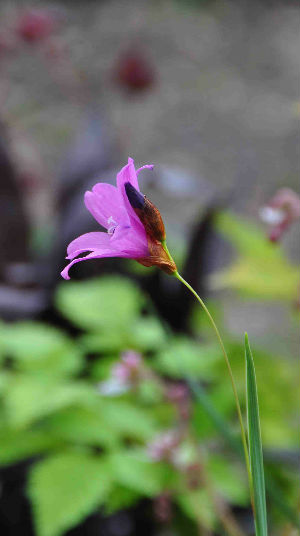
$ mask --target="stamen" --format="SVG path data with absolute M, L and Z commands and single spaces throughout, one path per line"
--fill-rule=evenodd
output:
M 153 164 L 149 165 L 145 165 L 140 168 L 136 170 L 136 174 L 138 175 L 142 170 L 146 169 L 153 170 L 154 166 Z
M 112 216 L 110 216 L 107 221 L 108 225 L 108 234 L 112 236 L 118 224 L 115 221 Z

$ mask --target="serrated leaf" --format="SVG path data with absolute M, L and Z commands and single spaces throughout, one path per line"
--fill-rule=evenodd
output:
M 198 378 L 210 379 L 214 378 L 217 363 L 220 361 L 220 353 L 216 345 L 200 345 L 186 338 L 178 337 L 159 353 L 154 362 L 156 368 L 161 372 L 175 378 L 181 378 L 187 376 Z
M 101 420 L 101 412 L 95 407 L 90 408 L 80 407 L 70 407 L 62 410 L 49 417 L 44 424 L 43 428 L 53 436 L 61 440 L 68 441 L 77 444 L 81 444 L 104 447 L 115 447 L 118 442 L 117 438 L 118 436 L 114 431 Z
M 138 314 L 145 301 L 141 291 L 128 279 L 112 276 L 80 282 L 74 282 L 62 283 L 59 287 L 56 294 L 56 306 L 63 315 L 75 325 L 81 329 L 94 331 L 109 330 L 116 334 L 121 329 L 128 326 Z
M 110 456 L 110 461 L 112 469 L 113 477 L 120 485 L 125 486 L 134 491 L 140 493 L 145 496 L 152 497 L 162 492 L 166 484 L 170 484 L 169 475 L 170 477 L 170 471 L 167 466 L 159 462 L 152 462 L 143 452 L 137 451 L 128 452 L 124 451 L 115 453 Z
M 226 459 L 215 454 L 209 458 L 207 465 L 207 469 L 214 487 L 226 500 L 232 504 L 247 506 L 249 498 L 247 486 L 247 483 L 244 477 L 244 473 L 240 471 L 240 467 L 233 464 L 232 460 L 226 460 Z
M 269 242 L 262 231 L 252 223 L 239 219 L 228 213 L 223 213 L 216 220 L 217 229 L 232 242 L 240 254 L 230 267 L 212 276 L 211 281 L 213 288 L 222 288 L 231 287 L 250 297 L 272 300 L 284 300 L 293 301 L 299 280 L 298 268 L 292 264 L 285 258 L 282 250 L 277 246 Z
M 34 520 L 38 536 L 61 536 L 64 532 L 77 524 L 93 511 L 97 507 L 104 503 L 110 491 L 111 483 L 109 471 L 105 461 L 100 458 L 87 453 L 74 453 L 70 452 L 55 455 L 36 464 L 30 472 L 28 486 L 28 494 L 31 500 L 33 507 Z
M 130 438 L 145 441 L 151 439 L 154 435 L 158 433 L 158 426 L 151 412 L 144 408 L 140 408 L 124 400 L 103 399 L 99 404 L 99 408 L 101 411 L 101 420 L 104 426 L 107 426 L 121 437 Z
M 79 371 L 83 362 L 83 357 L 78 345 L 76 345 L 60 330 L 48 325 L 36 322 L 18 322 L 18 323 L 7 325 L 1 335 L 6 355 L 13 358 L 19 370 L 31 372 L 47 372 L 48 377 L 50 374 L 59 375 L 71 374 Z
M 162 326 L 161 322 L 158 318 L 149 316 L 150 317 L 145 317 L 139 318 L 131 328 L 130 336 L 131 342 L 131 347 L 135 348 L 141 351 L 154 351 L 159 349 L 163 346 L 166 341 L 166 334 Z
M 246 378 L 247 421 L 248 425 L 249 456 L 250 460 L 250 467 L 252 478 L 254 499 L 256 536 L 267 536 L 267 516 L 266 509 L 265 486 L 263 459 L 260 428 L 259 411 L 257 389 L 255 371 L 253 359 L 249 343 L 247 333 L 245 339 Z
M 190 490 L 181 495 L 180 492 L 177 496 L 176 501 L 187 516 L 189 516 L 193 521 L 196 519 L 200 521 L 200 522 L 206 529 L 213 530 L 215 526 L 216 522 L 216 515 L 214 506 L 210 498 L 207 493 L 204 489 L 198 489 L 196 490 Z
M 24 431 L 5 429 L 1 431 L 0 438 L 0 464 L 3 465 L 11 464 L 29 457 L 46 451 L 58 445 L 57 440 L 47 433 L 43 431 L 35 430 L 28 430 Z
M 64 407 L 74 404 L 86 405 L 92 403 L 98 396 L 91 387 L 83 382 L 62 381 L 58 382 L 51 378 L 27 375 L 22 375 L 14 375 L 9 382 L 7 382 L 5 391 L 4 407 L 7 419 L 11 426 L 19 427 L 23 427 L 36 420 Z

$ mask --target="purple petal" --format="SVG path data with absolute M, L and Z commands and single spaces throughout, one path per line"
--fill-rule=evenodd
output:
M 111 239 L 111 243 L 112 247 L 124 252 L 128 254 L 129 257 L 134 258 L 144 257 L 149 255 L 148 245 L 147 240 L 146 234 L 144 228 L 138 231 L 132 228 L 126 228 L 118 227 L 115 231 Z
M 109 241 L 109 247 L 104 248 L 102 249 L 96 250 L 86 256 L 74 259 L 67 265 L 61 273 L 61 275 L 64 279 L 68 280 L 70 279 L 69 272 L 70 268 L 75 264 L 82 261 L 101 258 L 115 257 L 130 258 L 137 258 L 141 257 L 145 255 L 145 247 L 137 246 L 136 242 L 133 239 L 135 235 L 132 230 L 132 235 L 128 236 L 123 235 L 123 237 L 113 243 L 107 234 Z M 93 234 L 98 234 L 96 233 L 90 233 Z M 101 234 L 106 234 L 104 233 L 98 233 Z
M 129 219 L 127 215 L 126 210 L 123 203 L 123 199 L 118 189 L 110 184 L 104 183 L 98 183 L 93 187 L 92 192 L 88 191 L 85 194 L 84 200 L 87 208 L 99 224 L 106 228 L 110 228 L 110 223 L 108 220 L 115 222 L 115 224 L 122 223 L 129 223 Z
M 69 280 L 70 278 L 69 273 L 68 273 L 71 267 L 75 264 L 79 262 L 91 259 L 101 258 L 114 256 L 114 255 L 111 250 L 103 250 L 101 253 L 97 252 L 90 253 L 90 254 L 84 257 L 78 258 L 71 261 L 64 269 L 61 273 L 61 275 L 64 279 Z
M 110 237 L 107 233 L 103 232 L 91 232 L 80 236 L 74 240 L 70 243 L 67 249 L 67 258 L 71 260 L 80 254 L 87 251 L 93 251 L 98 250 L 104 248 L 110 248 Z
M 135 189 L 139 191 L 139 187 L 133 159 L 129 157 L 128 164 L 121 169 L 117 176 L 117 186 L 121 196 L 122 196 L 124 205 L 130 220 L 130 224 L 136 232 L 141 234 L 144 228 L 141 222 L 138 217 L 135 213 L 129 202 L 125 189 L 125 184 L 129 182 Z

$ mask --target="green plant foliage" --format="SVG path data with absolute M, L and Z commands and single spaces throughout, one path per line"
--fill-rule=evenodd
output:
M 195 490 L 190 490 L 183 494 L 179 493 L 177 497 L 177 501 L 179 505 L 186 514 L 188 516 L 199 524 L 203 529 L 203 527 L 208 530 L 212 530 L 215 528 L 216 524 L 217 517 L 212 499 L 204 489 L 197 489 Z
M 127 487 L 131 490 L 138 492 L 148 497 L 152 497 L 157 495 L 163 491 L 166 485 L 170 485 L 170 479 L 172 475 L 171 471 L 165 464 L 157 462 L 153 463 L 142 450 L 133 450 L 129 451 L 122 451 L 114 453 L 110 456 L 111 472 L 113 478 L 117 483 Z
M 68 442 L 74 444 L 95 446 L 109 449 L 117 446 L 119 442 L 119 434 L 110 426 L 103 422 L 102 417 L 102 411 L 99 411 L 98 404 L 95 404 L 90 407 L 76 406 L 67 407 L 50 415 L 43 423 L 43 430 L 60 441 Z
M 46 431 L 40 430 L 12 430 L 8 428 L 2 428 L 0 435 L 0 443 L 1 447 L 0 452 L 0 464 L 3 465 L 11 464 L 18 461 L 34 455 L 43 453 L 59 446 L 59 442 Z
M 259 411 L 256 378 L 253 359 L 249 343 L 247 333 L 245 339 L 246 378 L 247 417 L 248 427 L 249 454 L 254 498 L 255 512 L 255 520 L 256 536 L 267 536 L 267 522 L 264 469 L 260 427 Z
M 47 376 L 52 375 L 68 375 L 76 373 L 81 369 L 83 362 L 83 355 L 79 346 L 75 344 L 61 331 L 51 326 L 35 322 L 19 322 L 8 326 L 0 325 L 0 342 L 3 353 L 13 359 L 14 368 L 20 371 L 36 373 L 47 373 Z
M 199 442 L 205 454 L 206 471 L 217 498 L 228 505 L 250 506 L 245 471 L 241 463 L 240 441 L 233 396 L 222 356 L 211 331 L 201 319 L 197 338 L 172 334 L 161 322 L 147 298 L 135 284 L 125 278 L 114 276 L 82 282 L 62 283 L 58 290 L 56 304 L 61 314 L 81 332 L 72 338 L 61 330 L 38 322 L 20 322 L 13 324 L 0 323 L 0 464 L 6 466 L 31 458 L 31 469 L 28 479 L 28 494 L 32 503 L 37 536 L 61 536 L 98 507 L 105 516 L 122 508 L 129 508 L 145 498 L 154 499 L 162 493 L 169 493 L 176 507 L 175 524 L 181 518 L 182 526 L 176 525 L 178 536 L 196 533 L 200 530 L 219 530 L 220 521 L 204 477 L 194 487 L 190 484 L 188 469 L 199 462 Z M 267 454 L 281 447 L 286 452 L 299 446 L 298 425 L 299 413 L 296 392 L 298 388 L 294 362 L 284 356 L 255 349 L 255 362 L 259 388 L 263 444 L 268 450 L 265 457 L 269 501 L 268 510 L 270 526 L 288 520 L 294 523 L 297 485 L 294 474 L 283 460 L 272 462 Z M 120 390 L 104 391 L 103 386 L 116 383 L 116 364 L 124 366 L 123 352 L 129 350 L 140 352 L 142 370 Z M 243 411 L 246 407 L 243 352 L 244 346 L 228 337 L 225 343 L 234 373 Z M 150 454 L 152 444 L 167 433 L 179 429 L 184 437 L 174 451 L 155 462 Z M 172 402 L 168 394 L 171 387 L 190 385 L 190 395 L 188 401 Z M 212 306 L 220 324 L 222 316 L 218 302 Z M 197 328 L 194 316 L 191 326 Z
M 155 367 L 161 372 L 173 378 L 191 377 L 196 378 L 202 378 L 208 380 L 215 378 L 216 365 L 221 358 L 219 349 L 216 344 L 198 346 L 199 344 L 187 338 L 181 337 L 173 338 L 172 342 L 160 351 L 155 361 Z
M 76 326 L 84 330 L 100 332 L 103 330 L 108 330 L 116 335 L 120 331 L 127 331 L 130 321 L 138 316 L 142 306 L 145 304 L 145 299 L 137 287 L 127 279 L 113 276 L 100 279 L 95 279 L 79 283 L 73 282 L 61 283 L 57 292 L 56 299 L 56 304 L 59 311 Z
M 52 378 L 28 375 L 19 375 L 12 375 L 6 387 L 4 410 L 7 421 L 17 428 L 24 427 L 45 416 L 55 411 L 73 404 L 88 405 L 92 403 L 96 396 L 93 389 L 89 385 L 82 382 L 60 381 L 56 381 Z
M 111 485 L 110 473 L 107 462 L 100 457 L 94 456 L 87 452 L 65 452 L 50 457 L 36 464 L 31 471 L 29 480 L 28 491 L 33 507 L 36 529 L 39 536 L 58 536 L 65 530 L 74 526 L 97 507 L 104 503 L 109 493 Z
M 242 220 L 228 213 L 223 213 L 216 220 L 217 229 L 234 245 L 238 253 L 238 257 L 230 267 L 213 276 L 212 281 L 213 288 L 234 288 L 249 297 L 268 300 L 275 300 L 294 301 L 299 283 L 299 273 L 298 268 L 290 263 L 285 257 L 279 246 L 269 243 L 259 228 L 253 224 Z
M 146 441 L 154 437 L 159 430 L 159 427 L 155 420 L 152 413 L 148 411 L 122 399 L 118 400 L 112 399 L 106 399 L 101 401 L 102 422 L 104 426 L 108 426 L 112 430 L 125 437 L 126 438 L 131 437 L 137 440 Z

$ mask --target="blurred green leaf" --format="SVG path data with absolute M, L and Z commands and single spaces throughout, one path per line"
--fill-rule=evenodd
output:
M 246 379 L 247 411 L 248 433 L 249 449 L 250 467 L 252 478 L 254 498 L 256 536 L 267 536 L 267 517 L 266 508 L 265 485 L 263 459 L 260 427 L 258 399 L 254 363 L 247 335 L 246 333 L 245 338 Z
M 284 256 L 282 249 L 277 245 L 268 242 L 263 232 L 252 223 L 243 221 L 228 213 L 222 213 L 216 220 L 217 229 L 229 239 L 237 249 L 239 256 L 229 268 L 225 268 L 222 272 L 213 275 L 211 280 L 213 288 L 222 288 L 231 287 L 250 297 L 268 300 L 286 300 L 291 301 L 295 299 L 299 278 L 298 268 L 290 263 Z
M 139 499 L 143 497 L 143 492 L 138 492 L 125 486 L 120 485 L 114 482 L 111 491 L 104 506 L 105 515 L 110 515 L 117 511 L 128 508 L 134 505 Z
M 136 492 L 143 494 L 143 496 L 153 497 L 163 491 L 166 485 L 170 485 L 170 476 L 171 470 L 164 464 L 160 462 L 152 462 L 142 451 L 124 451 L 126 450 L 111 454 L 110 459 L 113 477 L 118 483 Z
M 196 342 L 190 339 L 182 337 L 178 337 L 169 342 L 167 347 L 162 350 L 154 360 L 155 367 L 161 372 L 175 378 L 181 378 L 188 376 L 209 380 L 215 377 L 216 365 L 221 358 L 219 348 L 214 344 L 206 345 L 202 344 L 200 345 Z
M 83 382 L 63 382 L 55 381 L 51 378 L 36 376 L 24 375 L 13 375 L 7 384 L 4 403 L 4 407 L 8 423 L 12 426 L 19 427 L 23 427 L 38 419 L 64 407 L 74 404 L 87 405 L 92 404 L 97 394 L 89 385 Z
M 52 456 L 36 464 L 30 471 L 28 486 L 28 493 L 32 503 L 37 536 L 59 536 L 82 520 L 97 507 L 104 503 L 110 491 L 111 481 L 108 465 L 100 458 L 87 453 L 66 452 Z
M 0 436 L 0 464 L 3 465 L 11 464 L 37 454 L 39 454 L 58 446 L 59 442 L 47 432 L 39 430 L 28 430 L 22 431 L 7 429 L 2 429 Z
M 166 333 L 163 327 L 161 322 L 158 318 L 154 317 L 146 316 L 138 319 L 131 327 L 131 333 L 130 333 L 132 345 L 130 346 L 141 351 L 153 351 L 158 350 L 165 344 L 166 340 Z
M 121 399 L 120 400 L 112 399 L 102 399 L 99 405 L 102 414 L 101 419 L 103 426 L 107 426 L 112 430 L 117 432 L 121 436 L 128 438 L 133 438 L 146 441 L 150 439 L 159 431 L 159 427 L 150 410 L 148 409 L 138 407 L 134 404 Z
M 74 444 L 83 444 L 102 447 L 111 448 L 115 447 L 118 443 L 117 434 L 105 423 L 101 419 L 101 413 L 97 407 L 69 407 L 63 409 L 56 413 L 49 416 L 43 425 L 43 429 L 56 438 L 61 440 L 68 441 Z
M 176 501 L 187 516 L 194 520 L 196 519 L 200 524 L 202 526 L 209 530 L 213 530 L 216 524 L 216 514 L 214 506 L 212 502 L 205 489 L 201 488 L 203 489 L 189 490 L 182 493 L 178 492 L 177 496 Z
M 136 318 L 142 307 L 145 303 L 145 299 L 141 291 L 129 279 L 113 276 L 80 282 L 73 282 L 61 283 L 57 291 L 56 298 L 56 305 L 58 309 L 68 320 L 81 329 L 95 331 L 108 330 L 116 334 L 121 330 L 127 329 L 131 322 Z
M 51 326 L 36 322 L 20 322 L 10 325 L 1 326 L 0 336 L 6 355 L 14 359 L 18 370 L 47 373 L 47 376 L 52 374 L 57 375 L 73 374 L 77 372 L 81 369 L 83 362 L 83 356 L 78 345 L 72 341 L 61 331 Z
M 215 454 L 210 456 L 210 458 L 207 464 L 207 468 L 210 480 L 212 481 L 215 489 L 230 503 L 239 505 L 248 506 L 249 498 L 246 476 L 242 466 L 237 466 L 232 459 L 226 459 L 226 457 Z

